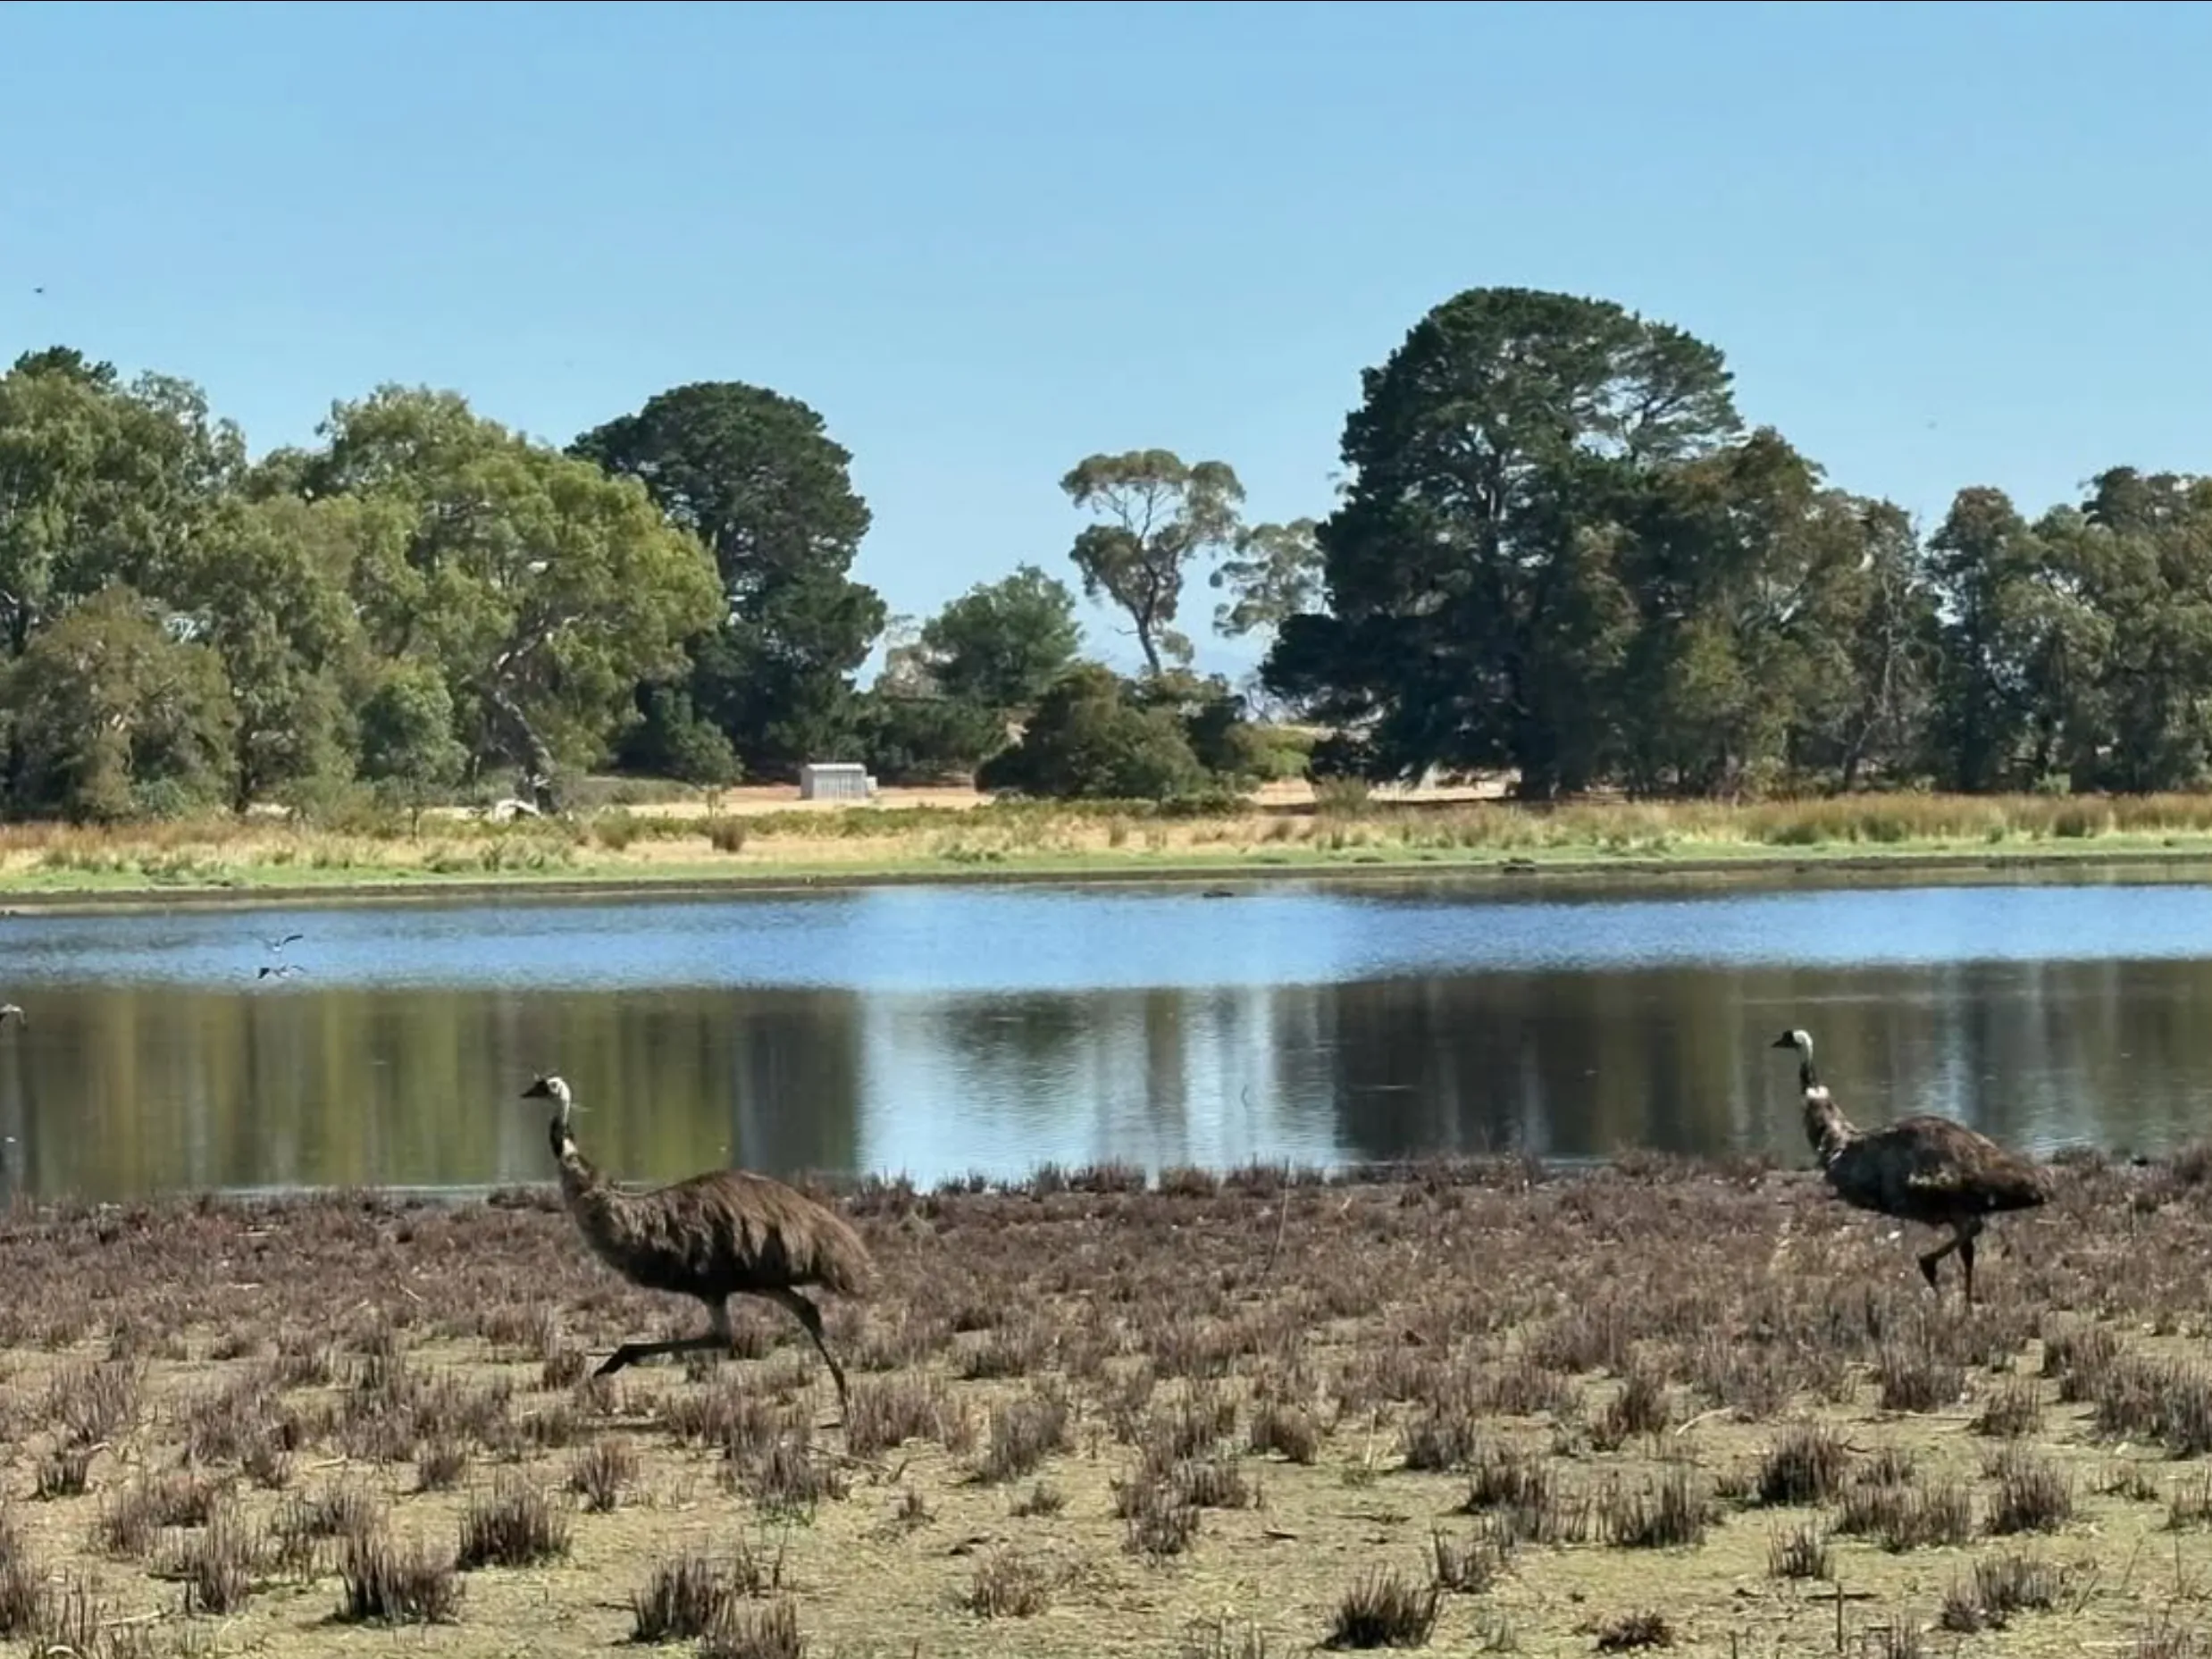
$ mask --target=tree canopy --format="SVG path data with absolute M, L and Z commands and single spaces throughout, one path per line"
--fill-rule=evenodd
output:
M 1102 515 L 1077 535 L 1070 554 L 1091 599 L 1105 598 L 1128 615 L 1145 666 L 1156 674 L 1169 662 L 1184 666 L 1191 660 L 1194 646 L 1176 627 L 1184 584 L 1194 560 L 1229 544 L 1237 528 L 1244 490 L 1231 466 L 1215 459 L 1188 465 L 1170 450 L 1155 449 L 1088 456 L 1062 478 L 1060 486 L 1074 505 Z
M 1031 559 L 973 582 L 927 616 L 895 617 L 852 570 L 873 519 L 825 417 L 789 394 L 732 380 L 676 385 L 556 449 L 486 417 L 457 392 L 388 384 L 334 405 L 312 440 L 249 458 L 245 436 L 188 380 L 119 369 L 67 345 L 21 354 L 0 384 L 0 809 L 92 819 L 282 803 L 314 811 L 372 793 L 414 810 L 445 794 L 529 789 L 555 807 L 565 777 L 608 765 L 705 784 L 789 777 L 805 760 L 857 759 L 893 781 L 965 781 L 1033 793 L 1194 799 L 1302 765 L 1374 778 L 1498 772 L 1535 800 L 1606 786 L 1646 796 L 1891 788 L 2152 791 L 2212 785 L 2212 477 L 2106 465 L 2074 499 L 2027 511 L 1991 487 L 1967 484 L 1928 533 L 1897 503 L 1844 486 L 1779 430 L 1746 421 L 1720 348 L 1607 299 L 1518 288 L 1474 288 L 1436 305 L 1363 379 L 1339 434 L 1343 482 L 1328 513 L 1252 520 L 1236 468 L 1158 448 L 1092 453 L 1057 481 L 1084 524 L 1065 547 L 1085 595 L 1124 621 L 1138 670 L 1128 677 L 1086 656 L 1075 591 Z M 1220 676 L 1202 673 L 1184 605 L 1199 582 L 1213 593 L 1212 633 L 1261 644 L 1267 698 L 1326 733 L 1269 732 Z M 884 668 L 865 691 L 855 675 L 879 645 Z
M 723 588 L 723 612 L 691 641 L 686 684 L 689 715 L 718 727 L 750 775 L 781 775 L 838 746 L 851 730 L 850 680 L 885 624 L 881 597 L 847 574 L 871 523 L 870 510 L 850 482 L 850 454 L 829 437 L 822 416 L 798 399 L 739 381 L 690 383 L 654 396 L 640 410 L 585 432 L 570 446 L 571 455 L 641 483 L 669 520 L 696 534 L 712 552 Z M 649 690 L 645 711 L 665 719 L 676 700 L 653 701 Z
M 1081 646 L 1082 634 L 1069 589 L 1034 565 L 1023 565 L 998 582 L 976 584 L 921 627 L 918 637 L 922 664 L 930 683 L 942 694 L 1003 714 L 1027 709 L 1071 666 Z

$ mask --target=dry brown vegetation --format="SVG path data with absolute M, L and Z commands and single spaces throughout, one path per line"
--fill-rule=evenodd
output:
M 739 1358 L 590 1378 L 584 1360 L 619 1339 L 692 1328 L 694 1311 L 633 1290 L 592 1262 L 543 1192 L 454 1208 L 371 1196 L 11 1211 L 0 1224 L 0 1420 L 8 1460 L 0 1514 L 0 1641 L 29 1652 L 338 1654 L 369 1644 L 451 1655 L 583 1654 L 630 1644 L 709 1655 L 1269 1655 L 1420 1645 L 1434 1652 L 2198 1652 L 2212 1624 L 2211 1154 L 2137 1167 L 2069 1160 L 2048 1211 L 2007 1221 L 1985 1244 L 1977 1311 L 1931 1295 L 1888 1222 L 1842 1208 L 1802 1173 L 1641 1159 L 1590 1173 L 1505 1160 L 1362 1172 L 1047 1170 L 1019 1189 L 870 1182 L 842 1194 L 882 1268 L 868 1304 L 832 1303 L 830 1335 L 855 1372 L 850 1422 L 797 1328 L 773 1308 L 742 1311 Z
M 1336 782 L 1170 808 L 1142 803 L 987 800 L 968 791 L 907 792 L 867 804 L 797 803 L 786 794 L 740 802 L 662 801 L 599 807 L 558 818 L 500 824 L 469 816 L 428 816 L 415 827 L 399 814 L 364 812 L 341 822 L 295 825 L 268 815 L 101 827 L 25 823 L 0 826 L 0 888 L 27 895 L 272 889 L 288 892 L 493 884 L 718 884 L 809 879 L 1293 871 L 1340 868 L 1702 867 L 1830 861 L 2202 859 L 2212 854 L 2212 795 L 2128 797 L 1875 795 L 1743 803 L 1592 800 L 1536 808 L 1437 790 L 1376 792 Z

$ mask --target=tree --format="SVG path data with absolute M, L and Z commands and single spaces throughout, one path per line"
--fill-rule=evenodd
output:
M 682 641 L 712 624 L 717 607 L 713 563 L 691 532 L 667 524 L 638 484 L 527 441 L 473 413 L 458 395 L 385 386 L 361 402 L 337 405 L 322 431 L 327 446 L 303 472 L 302 487 L 317 498 L 345 494 L 404 514 L 404 532 L 370 547 L 355 568 L 356 596 L 371 643 L 385 657 L 421 656 L 440 666 L 475 763 L 502 756 L 520 765 L 547 805 L 550 779 L 559 766 L 591 764 L 634 714 L 634 685 L 680 665 Z
M 1707 455 L 1739 430 L 1722 353 L 1676 328 L 1643 319 L 1610 302 L 1520 289 L 1476 289 L 1440 304 L 1418 323 L 1382 367 L 1364 373 L 1362 405 L 1346 419 L 1341 453 L 1353 479 L 1339 506 L 1318 528 L 1327 610 L 1301 612 L 1285 620 L 1263 669 L 1269 688 L 1361 734 L 1362 768 L 1383 777 L 1511 765 L 1521 795 L 1543 798 L 1600 776 L 1619 745 L 1611 687 L 1635 626 L 1635 607 L 1617 566 L 1627 540 L 1621 519 L 1641 476 Z
M 244 464 L 244 440 L 234 423 L 214 419 L 199 390 L 186 381 L 147 373 L 125 385 L 113 366 L 59 347 L 22 356 L 0 381 L 0 652 L 20 657 L 38 628 L 60 610 L 117 581 L 156 591 L 203 528 Z
M 922 625 L 918 638 L 927 679 L 943 695 L 999 713 L 1026 710 L 1069 667 L 1081 646 L 1081 627 L 1076 617 L 1074 596 L 1068 587 L 1034 565 L 1024 564 L 999 582 L 976 584 Z
M 2102 626 L 2085 630 L 2061 607 L 2052 606 L 2060 661 L 2074 683 L 2063 689 L 2053 673 L 2047 694 L 2071 690 L 2074 705 L 2061 718 L 2101 738 L 2091 769 L 2077 735 L 2069 768 L 2079 783 L 2134 792 L 2199 787 L 2212 775 L 2212 479 L 2114 467 L 2097 475 L 2081 507 L 2056 509 L 2037 524 L 2037 539 L 2049 551 L 2055 595 L 2077 598 Z
M 1942 616 L 1937 643 L 1931 744 L 1938 776 L 1949 787 L 1973 792 L 2026 786 L 2057 769 L 2080 774 L 2085 783 L 2095 775 L 2095 737 L 2103 722 L 2093 708 L 2096 683 L 2111 641 L 2109 627 L 2066 569 L 2068 548 L 2049 545 L 2040 532 L 2049 529 L 2064 543 L 2073 540 L 2073 521 L 2053 517 L 2032 529 L 2003 491 L 1973 487 L 1960 491 L 1929 546 L 1930 577 Z
M 1026 725 L 1021 742 L 988 761 L 978 776 L 978 786 L 992 792 L 1015 790 L 1038 797 L 1164 800 L 1196 793 L 1208 781 L 1175 714 L 1163 708 L 1141 708 L 1128 699 L 1120 678 L 1102 665 L 1085 663 L 1075 666 L 1046 692 Z
M 1852 694 L 1835 737 L 1839 785 L 1848 792 L 1861 780 L 1863 767 L 1876 767 L 1893 781 L 1924 759 L 1924 738 L 1932 707 L 1940 649 L 1940 623 L 1917 532 L 1910 517 L 1892 502 L 1857 500 L 1866 551 L 1857 578 L 1862 596 L 1849 650 Z
M 228 501 L 180 570 L 172 599 L 196 636 L 221 656 L 238 709 L 233 762 L 234 806 L 240 812 L 275 786 L 351 776 L 352 716 L 348 680 L 358 682 L 364 650 L 351 598 L 355 570 L 364 557 L 388 556 L 405 545 L 406 515 L 347 497 L 313 503 L 276 496 L 262 501 Z
M 1082 574 L 1086 598 L 1106 597 L 1128 614 L 1149 672 L 1158 674 L 1167 659 L 1186 665 L 1194 654 L 1189 640 L 1174 629 L 1186 576 L 1193 562 L 1233 542 L 1244 491 L 1233 469 L 1219 460 L 1187 465 L 1170 450 L 1155 449 L 1088 457 L 1063 477 L 1060 486 L 1077 507 L 1101 512 L 1107 520 L 1081 531 L 1069 555 Z
M 887 692 L 879 686 L 859 699 L 856 725 L 859 750 L 871 774 L 887 783 L 923 784 L 969 781 L 983 760 L 1007 746 L 1008 726 L 1002 716 L 970 701 L 930 693 L 917 695 Z
M 917 698 L 935 695 L 937 688 L 930 670 L 927 651 L 922 642 L 922 624 L 910 615 L 901 613 L 889 616 L 879 641 L 884 649 L 884 662 L 873 689 L 876 694 L 887 697 Z
M 1235 539 L 1234 550 L 1211 573 L 1211 584 L 1232 596 L 1216 607 L 1216 631 L 1231 638 L 1278 628 L 1289 617 L 1315 608 L 1321 594 L 1322 569 L 1314 519 L 1303 517 L 1286 524 L 1265 524 L 1241 528 Z
M 851 679 L 884 623 L 881 597 L 847 575 L 872 516 L 850 481 L 850 453 L 828 437 L 822 416 L 801 401 L 742 381 L 690 383 L 656 395 L 639 410 L 582 434 L 568 453 L 642 484 L 670 520 L 697 535 L 713 555 L 723 584 L 722 615 L 690 641 L 691 702 L 726 734 L 749 773 L 786 776 L 836 745 L 851 721 Z
M 454 704 L 442 674 L 432 663 L 406 659 L 393 665 L 362 708 L 360 721 L 361 771 L 384 794 L 409 809 L 411 833 L 418 833 L 421 810 L 441 791 L 450 787 L 460 775 L 470 756 L 454 733 Z
M 1250 718 L 1247 703 L 1220 674 L 1200 675 L 1184 668 L 1148 677 L 1125 689 L 1124 696 L 1137 709 L 1167 713 L 1176 720 L 1197 763 L 1219 787 L 1238 789 L 1285 774 L 1278 751 Z
M 127 585 L 115 582 L 83 600 L 40 632 L 13 666 L 6 683 L 11 733 L 23 759 L 13 803 L 23 813 L 60 814 L 74 821 L 113 822 L 137 816 L 169 816 L 220 800 L 226 792 L 236 717 L 219 658 L 207 647 L 175 639 L 159 620 L 159 608 Z
M 1820 469 L 1769 429 L 1743 442 L 1644 477 L 1623 515 L 1631 533 L 1619 568 L 1637 612 L 1620 674 L 1621 763 L 1638 790 L 1734 794 L 1779 778 L 1793 759 L 1816 753 L 1822 764 L 1859 763 L 1868 741 L 1858 676 L 1859 638 L 1873 591 L 1870 582 L 1872 507 L 1824 484 Z
M 698 714 L 689 683 L 652 682 L 644 685 L 640 692 L 642 717 L 630 731 L 620 752 L 624 766 L 719 792 L 742 778 L 743 768 L 726 736 L 714 722 Z
M 857 736 L 863 757 L 876 775 L 897 783 L 932 783 L 971 776 L 979 764 L 1006 746 L 1009 716 L 1026 712 L 1071 663 L 1081 639 L 1071 591 L 1033 565 L 1024 565 L 998 583 L 978 583 L 919 626 L 908 617 L 893 617 L 885 633 L 885 668 L 858 707 Z

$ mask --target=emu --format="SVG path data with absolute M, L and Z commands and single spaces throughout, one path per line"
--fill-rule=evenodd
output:
M 1803 1028 L 1785 1031 L 1771 1046 L 1797 1050 L 1806 1133 L 1830 1187 L 1852 1206 L 1952 1232 L 1951 1238 L 1917 1258 L 1930 1288 L 1940 1290 L 1937 1268 L 1940 1261 L 1956 1251 L 1962 1264 L 1965 1306 L 1973 1306 L 1974 1241 L 1993 1214 L 2040 1207 L 2050 1196 L 2047 1173 L 2038 1164 L 1956 1123 L 1931 1114 L 1905 1117 L 1874 1131 L 1861 1131 L 1849 1123 L 1815 1073 L 1813 1038 Z
M 744 1294 L 776 1303 L 798 1319 L 830 1370 L 843 1414 L 847 1398 L 845 1374 L 826 1346 L 819 1309 L 800 1288 L 812 1285 L 851 1298 L 864 1295 L 873 1266 L 867 1248 L 851 1225 L 833 1211 L 770 1177 L 742 1170 L 714 1170 L 640 1194 L 621 1192 L 582 1156 L 570 1130 L 574 1093 L 560 1077 L 549 1074 L 537 1078 L 521 1097 L 557 1102 L 549 1129 L 566 1207 L 594 1254 L 640 1287 L 695 1297 L 708 1311 L 711 1328 L 700 1336 L 622 1345 L 596 1370 L 602 1377 L 650 1356 L 699 1352 L 728 1352 L 733 1342 L 727 1298 Z

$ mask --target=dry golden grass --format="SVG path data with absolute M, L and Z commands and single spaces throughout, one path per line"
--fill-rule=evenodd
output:
M 831 1336 L 854 1375 L 850 1421 L 792 1323 L 771 1309 L 742 1314 L 740 1359 L 588 1378 L 587 1353 L 696 1320 L 683 1305 L 633 1291 L 594 1263 L 542 1193 L 449 1208 L 363 1196 L 13 1212 L 0 1227 L 1 1639 L 105 1654 L 356 1652 L 396 1623 L 412 1652 L 596 1654 L 637 1637 L 710 1655 L 1298 1655 L 1317 1643 L 1424 1642 L 1434 1652 L 1736 1651 L 2180 1652 L 2212 1622 L 2212 1390 L 2202 1263 L 2212 1254 L 2212 1155 L 2140 1168 L 2070 1161 L 2050 1210 L 2001 1221 L 1983 1246 L 1980 1310 L 1931 1295 L 1887 1222 L 1844 1209 L 1803 1174 L 1650 1160 L 1573 1175 L 1508 1161 L 1320 1176 L 1293 1171 L 1045 1171 L 1020 1191 L 868 1182 L 842 1197 L 882 1266 L 877 1295 L 831 1308 Z
M 1180 811 L 1138 803 L 983 802 L 970 792 L 920 792 L 866 805 L 756 800 L 708 814 L 698 801 L 607 808 L 556 820 L 497 824 L 469 817 L 426 817 L 416 834 L 402 818 L 370 814 L 342 826 L 293 826 L 268 815 L 101 829 L 48 825 L 0 825 L 0 888 L 28 894 L 429 886 L 436 884 L 731 882 L 897 875 L 986 878 L 993 875 L 1482 867 L 1671 867 L 2036 856 L 2116 859 L 2212 856 L 2212 795 L 2115 798 L 1865 796 L 1750 804 L 1591 801 L 1540 809 L 1414 791 L 1391 795 L 1279 784 L 1233 807 Z

